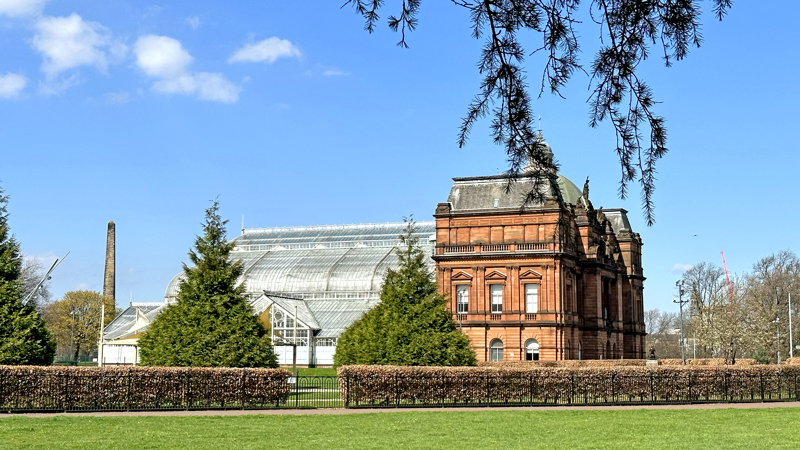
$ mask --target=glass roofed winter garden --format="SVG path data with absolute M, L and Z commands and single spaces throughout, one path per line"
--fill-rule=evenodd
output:
M 239 280 L 250 295 L 254 310 L 274 332 L 281 364 L 291 363 L 291 348 L 281 352 L 280 340 L 294 342 L 291 337 L 298 339 L 297 364 L 331 364 L 337 338 L 348 326 L 379 301 L 379 294 L 387 268 L 397 268 L 398 260 L 394 250 L 400 243 L 399 235 L 405 233 L 406 223 L 383 223 L 379 224 L 360 224 L 246 229 L 232 241 L 235 247 L 230 257 L 243 261 L 244 271 Z M 435 242 L 435 223 L 431 222 L 415 222 L 415 235 L 427 255 L 432 255 Z M 164 298 L 168 303 L 174 301 L 182 273 L 171 279 Z M 432 271 L 435 263 L 428 258 L 429 265 Z

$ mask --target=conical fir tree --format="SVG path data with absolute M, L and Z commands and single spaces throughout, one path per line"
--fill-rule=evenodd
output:
M 399 269 L 387 271 L 380 296 L 381 301 L 347 329 L 339 338 L 334 361 L 335 366 L 354 364 L 453 366 L 475 364 L 475 356 L 470 347 L 468 338 L 458 330 L 450 314 L 445 307 L 447 299 L 439 293 L 430 271 L 425 264 L 425 254 L 418 244 L 418 239 L 413 236 L 414 229 L 413 220 L 408 220 L 406 232 L 400 236 L 403 245 L 397 249 Z
M 229 258 L 233 245 L 226 240 L 225 223 L 218 214 L 219 204 L 215 200 L 206 213 L 203 235 L 196 238 L 194 249 L 189 251 L 189 257 L 194 267 L 183 266 L 185 278 L 180 282 L 176 302 L 168 306 L 154 321 L 139 341 L 141 361 L 142 365 L 161 366 L 252 367 L 278 367 L 269 335 L 256 318 L 246 298 L 244 285 L 236 286 L 237 278 L 244 272 L 241 261 L 232 262 Z
M 19 244 L 10 233 L 7 210 L 8 196 L 4 196 L 0 188 L 0 365 L 24 364 L 29 365 L 44 365 L 51 364 L 55 355 L 56 343 L 33 305 L 23 305 L 21 297 L 21 276 L 22 260 Z

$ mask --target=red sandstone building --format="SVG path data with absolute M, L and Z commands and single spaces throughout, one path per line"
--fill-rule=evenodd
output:
M 507 193 L 507 175 L 455 178 L 447 203 L 438 203 L 435 215 L 436 233 L 435 261 L 439 286 L 451 299 L 448 307 L 462 330 L 470 339 L 479 361 L 644 358 L 645 327 L 643 321 L 643 273 L 641 265 L 642 240 L 632 231 L 624 209 L 595 210 L 589 198 L 588 179 L 582 191 L 560 174 L 549 174 L 545 189 L 545 202 L 520 208 L 534 182 L 523 174 Z

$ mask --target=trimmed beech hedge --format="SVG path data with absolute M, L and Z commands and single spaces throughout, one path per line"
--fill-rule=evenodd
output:
M 170 367 L 116 367 L 0 366 L 0 411 L 43 410 L 110 410 L 263 408 L 276 407 L 287 400 L 291 389 L 287 379 L 291 373 L 283 369 L 200 368 Z
M 608 367 L 631 366 L 646 366 L 646 360 L 641 359 L 610 359 L 608 360 L 571 360 L 549 361 L 537 360 L 539 361 L 486 361 L 478 362 L 478 366 L 483 367 L 506 368 L 516 368 L 525 367 L 529 368 L 550 367 L 577 368 L 575 367 Z
M 711 366 L 687 366 L 545 367 L 519 366 L 513 367 L 411 367 L 389 366 L 343 366 L 338 369 L 341 397 L 346 406 L 415 406 L 578 404 L 633 404 L 797 400 L 800 377 L 800 367 L 787 365 Z
M 507 368 L 528 367 L 565 367 L 569 368 L 580 367 L 613 367 L 646 366 L 646 359 L 608 359 L 606 360 L 572 360 L 550 361 L 512 361 L 490 362 L 478 362 L 477 366 L 484 367 Z M 719 358 L 707 358 L 703 359 L 686 359 L 686 365 L 699 366 L 723 366 L 727 365 L 725 359 Z M 681 359 L 659 359 L 657 364 L 667 366 L 682 365 Z M 755 359 L 736 359 L 736 366 L 741 366 L 754 365 L 759 364 Z M 800 364 L 800 357 L 796 363 L 794 364 Z
M 725 366 L 729 365 L 724 358 L 714 358 L 694 359 L 686 358 L 686 365 L 695 366 Z M 759 364 L 755 359 L 747 358 L 736 358 L 734 366 L 750 366 Z M 672 359 L 659 359 L 659 365 L 667 365 L 669 366 L 682 365 L 682 360 L 678 358 Z

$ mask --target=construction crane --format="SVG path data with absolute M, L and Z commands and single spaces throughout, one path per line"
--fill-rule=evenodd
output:
M 728 292 L 730 301 L 732 302 L 733 300 L 734 292 L 734 288 L 729 276 L 729 272 L 726 263 L 723 251 L 720 251 L 722 259 L 723 267 L 725 274 L 726 283 L 728 287 Z

